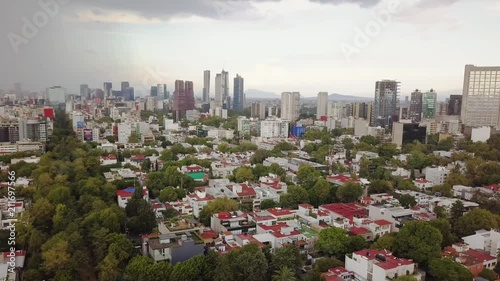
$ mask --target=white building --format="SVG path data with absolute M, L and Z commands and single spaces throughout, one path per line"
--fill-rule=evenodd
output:
M 470 248 L 478 250 L 483 250 L 487 252 L 493 256 L 497 256 L 498 252 L 500 248 L 500 233 L 495 230 L 485 231 L 487 230 L 478 230 L 475 234 L 468 236 L 462 238 L 463 241 L 468 244 Z
M 490 139 L 491 135 L 491 128 L 489 127 L 483 126 L 485 127 L 473 128 L 472 127 L 472 131 L 471 138 L 472 142 L 486 142 Z
M 132 132 L 132 128 L 130 123 L 118 123 L 118 142 L 122 144 L 124 144 L 128 143 L 128 140 Z
M 82 125 L 79 127 L 82 127 L 84 123 L 84 117 L 83 113 L 74 111 L 73 113 L 72 111 L 72 122 L 73 128 L 76 132 L 76 128 L 80 126 L 78 125 Z
M 445 167 L 440 166 L 438 167 L 427 167 L 425 170 L 425 178 L 426 180 L 431 182 L 435 185 L 441 185 L 444 183 L 450 172 L 450 170 Z
M 283 92 L 281 96 L 281 118 L 286 120 L 295 121 L 298 119 L 300 112 L 300 93 L 298 92 Z
M 317 110 L 316 119 L 319 119 L 324 116 L 327 116 L 328 112 L 328 93 L 326 92 L 320 92 L 317 97 Z
M 345 268 L 348 270 L 353 272 L 366 280 L 383 281 L 390 279 L 394 279 L 401 276 L 411 275 L 415 273 L 416 267 L 412 261 L 406 259 L 394 257 L 392 253 L 386 250 L 378 250 L 370 249 L 368 250 L 363 250 L 353 253 L 351 258 L 348 256 L 345 257 Z
M 47 98 L 50 102 L 52 104 L 56 104 L 65 103 L 66 101 L 66 89 L 60 86 L 55 86 L 47 89 Z
M 165 118 L 164 121 L 164 126 L 166 131 L 178 131 L 180 127 L 178 123 L 175 123 L 173 119 L 169 119 Z
M 364 119 L 355 119 L 354 124 L 354 135 L 360 137 L 367 135 L 368 135 L 369 121 Z
M 186 119 L 189 121 L 198 121 L 200 118 L 200 112 L 197 110 L 190 110 L 186 111 Z
M 287 138 L 289 135 L 289 126 L 290 122 L 287 120 L 283 120 L 275 118 L 273 119 L 269 119 L 262 121 L 261 120 L 260 132 L 260 136 L 264 138 Z
M 465 68 L 461 117 L 460 117 L 464 125 L 470 127 L 487 126 L 500 127 L 500 67 L 477 67 L 473 65 L 466 65 Z

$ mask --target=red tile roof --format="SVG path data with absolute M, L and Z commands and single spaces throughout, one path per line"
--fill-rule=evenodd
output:
M 273 208 L 271 209 L 267 209 L 267 213 L 268 212 L 275 217 L 285 216 L 289 216 L 294 214 L 294 212 L 288 209 L 285 208 L 281 209 Z
M 362 250 L 353 253 L 361 256 L 369 260 L 373 260 L 377 259 L 377 261 L 374 263 L 378 266 L 386 270 L 393 269 L 405 265 L 410 265 L 414 263 L 410 260 L 401 258 L 398 258 L 392 255 L 392 252 L 385 250 L 366 249 L 368 250 Z M 379 260 L 377 258 L 377 255 L 385 257 L 385 261 Z
M 340 203 L 332 203 L 334 204 L 321 205 L 320 208 L 322 208 L 346 218 L 352 220 L 353 217 L 367 217 L 366 214 L 366 208 L 364 205 L 357 203 L 346 203 L 348 204 Z
M 369 232 L 370 231 L 365 228 L 361 227 L 351 227 L 350 229 L 349 227 L 349 232 L 350 232 L 356 235 L 361 235 L 365 234 Z
M 388 221 L 384 220 L 375 220 L 374 223 L 380 226 L 391 225 L 392 225 L 392 223 Z

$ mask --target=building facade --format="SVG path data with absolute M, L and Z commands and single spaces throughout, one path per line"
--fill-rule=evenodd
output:
M 283 92 L 281 96 L 281 119 L 293 121 L 297 120 L 300 114 L 300 93 L 298 92 Z
M 175 81 L 174 104 L 174 114 L 175 120 L 179 121 L 179 120 L 186 115 L 186 111 L 195 109 L 194 91 L 193 88 L 193 82 L 187 81 L 178 80 Z
M 410 119 L 414 122 L 420 122 L 421 120 L 423 103 L 422 105 L 422 91 L 421 93 L 418 89 L 411 93 L 410 110 Z
M 387 127 L 391 127 L 393 122 L 397 120 L 399 115 L 397 111 L 398 101 L 398 97 L 400 89 L 400 82 L 393 80 L 384 80 L 376 82 L 375 93 L 374 111 L 375 121 L 375 126 Z
M 243 109 L 244 105 L 244 80 L 238 73 L 234 79 L 233 104 L 233 108 L 236 109 Z
M 204 80 L 203 93 L 202 100 L 204 104 L 209 104 L 210 102 L 210 70 L 205 70 L 204 73 Z
M 327 116 L 328 106 L 328 93 L 326 92 L 320 92 L 317 97 L 317 112 L 316 117 L 317 119 L 321 119 L 323 116 Z
M 425 119 L 433 119 L 436 117 L 437 103 L 437 94 L 432 88 L 430 91 L 423 94 L 422 97 L 422 117 Z
M 463 92 L 461 114 L 461 119 L 464 125 L 469 127 L 492 126 L 496 128 L 500 128 L 500 67 L 479 67 L 472 65 L 466 65 L 465 70 Z

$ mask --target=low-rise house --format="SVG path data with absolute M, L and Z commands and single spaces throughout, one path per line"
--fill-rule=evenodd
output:
M 497 264 L 497 260 L 496 255 L 494 256 L 490 255 L 488 252 L 474 249 L 470 249 L 469 245 L 465 243 L 456 243 L 451 246 L 445 248 L 445 249 L 442 253 L 443 256 L 448 257 L 452 259 L 466 267 L 474 276 L 478 276 L 481 271 L 486 268 L 487 269 L 493 270 Z
M 115 155 L 107 155 L 109 156 L 104 156 L 100 157 L 100 161 L 101 165 L 113 165 L 118 163 Z
M 146 238 L 143 235 L 143 243 L 145 250 L 146 248 L 145 255 L 149 256 L 155 260 L 155 262 L 169 262 L 172 264 L 185 261 L 194 256 L 199 255 L 204 253 L 204 243 L 193 233 L 189 232 L 185 232 L 181 234 L 170 233 L 166 234 L 160 234 L 154 237 L 154 235 Z
M 321 275 L 324 280 L 325 281 L 366 281 L 366 279 L 363 279 L 358 275 L 352 271 L 349 271 L 343 267 L 336 267 L 338 268 L 334 268 L 330 269 L 326 272 Z
M 417 179 L 413 181 L 414 184 L 419 190 L 424 191 L 431 189 L 432 187 L 436 185 L 431 181 L 424 179 Z
M 468 244 L 471 249 L 482 250 L 488 252 L 490 255 L 495 256 L 499 253 L 500 247 L 500 233 L 496 230 L 478 230 L 475 234 L 468 236 L 462 238 L 463 241 Z
M 361 280 L 381 280 L 379 281 L 394 279 L 401 276 L 412 275 L 416 273 L 416 265 L 411 260 L 395 257 L 390 251 L 369 249 L 370 250 L 363 250 L 352 253 L 352 257 L 346 256 L 345 267 L 347 271 L 351 271 L 361 277 Z
M 397 232 L 406 222 L 414 219 L 413 216 L 414 212 L 412 210 L 406 209 L 402 207 L 396 207 L 390 204 L 386 204 L 384 205 L 372 205 L 368 206 L 368 215 L 371 219 L 376 220 L 383 220 L 388 221 L 392 224 L 391 228 L 391 232 Z
M 6 280 L 10 281 L 19 280 L 17 273 L 20 268 L 23 268 L 25 262 L 26 252 L 21 250 L 19 250 L 12 252 L 0 252 L 0 280 Z
M 284 182 L 282 182 L 279 176 L 274 174 L 269 174 L 268 176 L 262 177 L 259 178 L 259 183 L 260 187 L 269 187 L 275 190 L 278 194 L 285 193 L 287 192 L 287 184 Z
M 235 211 L 233 212 L 223 212 L 215 214 L 211 217 L 211 228 L 218 233 L 224 233 L 229 232 L 235 235 L 250 232 L 256 230 L 255 223 L 250 222 L 248 214 L 240 211 Z
M 128 202 L 133 196 L 135 191 L 135 187 L 130 187 L 123 190 L 119 190 L 116 192 L 117 196 L 118 205 L 122 208 L 126 208 Z M 147 187 L 143 186 L 143 199 L 147 201 L 149 201 L 149 195 Z
M 444 183 L 450 172 L 450 170 L 446 167 L 441 166 L 437 167 L 427 167 L 425 170 L 425 178 L 426 180 L 431 182 L 435 185 L 441 185 Z

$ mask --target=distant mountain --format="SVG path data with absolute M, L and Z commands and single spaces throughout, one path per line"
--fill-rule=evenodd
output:
M 366 102 L 373 101 L 373 98 L 367 97 L 354 96 L 350 95 L 346 95 L 334 93 L 329 95 L 328 100 L 333 101 L 342 101 L 361 102 Z M 301 99 L 309 101 L 313 101 L 317 100 L 317 97 L 303 97 L 305 98 L 301 98 Z
M 275 93 L 262 91 L 261 90 L 253 89 L 249 89 L 245 91 L 246 98 L 255 99 L 279 99 L 282 97 L 281 96 Z

